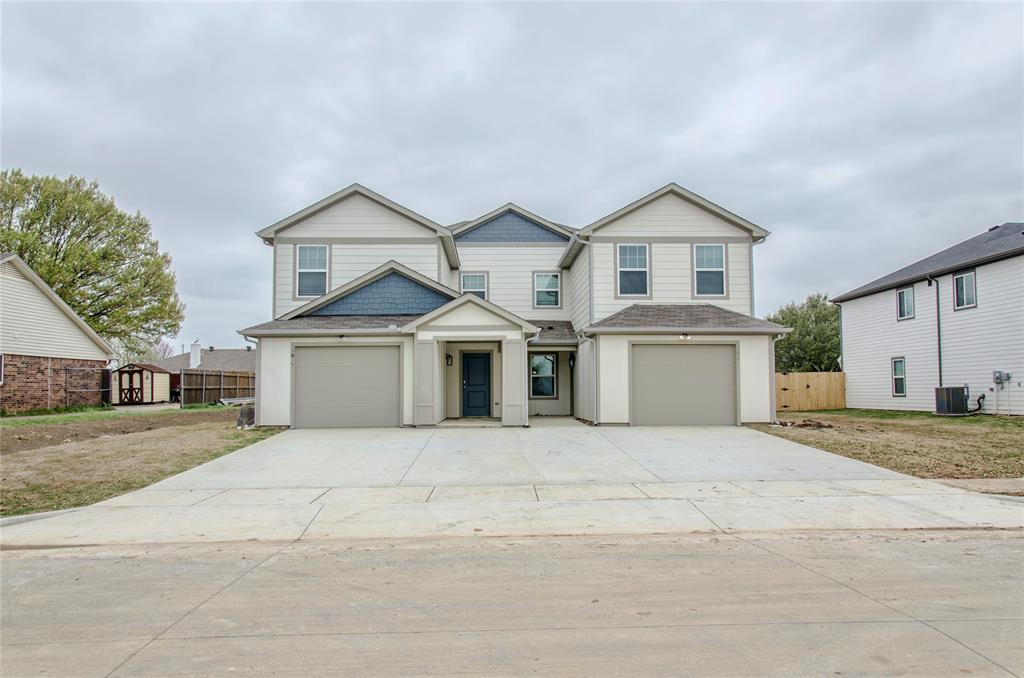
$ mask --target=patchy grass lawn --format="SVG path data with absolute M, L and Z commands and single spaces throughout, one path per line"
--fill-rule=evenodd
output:
M 152 416 L 170 416 L 209 411 L 233 411 L 237 413 L 237 408 L 225 405 L 196 405 L 183 408 L 147 409 L 143 405 L 136 410 L 128 409 L 116 409 L 109 407 L 99 407 L 77 408 L 73 411 L 38 415 L 24 414 L 6 415 L 0 418 L 0 430 L 17 427 L 34 426 L 42 424 L 64 424 L 115 419 L 127 417 Z
M 283 429 L 265 428 L 240 431 L 234 427 L 234 418 L 220 421 L 200 421 L 187 424 L 92 438 L 3 454 L 0 458 L 0 514 L 5 516 L 82 506 L 138 489 L 274 435 Z
M 782 427 L 758 424 L 751 427 L 796 442 L 921 478 L 956 478 L 960 479 L 1024 477 L 1024 417 L 977 415 L 970 417 L 939 417 L 929 413 L 850 409 L 833 411 L 779 413 L 779 422 L 794 422 L 796 426 Z
M 87 416 L 70 414 L 4 421 L 0 426 L 0 458 L 6 454 L 95 438 L 210 422 L 235 422 L 239 411 L 238 407 L 220 406 L 196 408 L 121 412 L 91 412 Z

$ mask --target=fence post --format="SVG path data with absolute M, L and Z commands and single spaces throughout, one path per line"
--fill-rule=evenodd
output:
M 202 373 L 202 386 L 201 403 L 206 405 L 206 373 L 205 369 Z

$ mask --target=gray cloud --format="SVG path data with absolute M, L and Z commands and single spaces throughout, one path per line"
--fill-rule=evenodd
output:
M 207 344 L 238 345 L 235 329 L 268 319 L 270 311 L 270 252 L 252 232 L 356 180 L 444 224 L 471 218 L 511 199 L 554 220 L 581 226 L 672 180 L 774 231 L 756 251 L 758 313 L 818 290 L 839 293 L 1003 221 L 1024 218 L 1024 46 L 1021 4 L 448 4 L 6 4 L 2 24 L 2 164 L 29 172 L 94 177 L 125 208 L 144 212 L 173 257 L 188 315 L 179 342 L 198 336 Z

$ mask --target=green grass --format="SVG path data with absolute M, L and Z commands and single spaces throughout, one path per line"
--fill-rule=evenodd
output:
M 111 411 L 110 405 L 77 405 L 75 406 L 62 406 L 54 408 L 37 408 L 16 412 L 10 412 L 0 409 L 0 418 L 30 417 L 46 415 L 64 414 L 91 411 Z
M 22 426 L 71 423 L 111 419 L 125 416 L 178 414 L 182 412 L 205 411 L 229 409 L 233 406 L 217 405 L 191 405 L 182 409 L 174 408 L 155 410 L 115 410 L 109 407 L 98 408 L 94 407 L 84 410 L 35 416 L 22 415 L 16 416 L 5 416 L 0 419 L 0 429 L 10 428 Z
M 881 420 L 917 420 L 937 423 L 942 422 L 949 425 L 980 426 L 989 427 L 1024 428 L 1024 417 L 1015 417 L 1003 415 L 977 414 L 966 416 L 940 416 L 929 412 L 913 411 L 864 409 L 847 408 L 848 409 L 789 412 L 779 412 L 790 417 L 802 417 L 811 418 L 815 415 L 832 415 Z

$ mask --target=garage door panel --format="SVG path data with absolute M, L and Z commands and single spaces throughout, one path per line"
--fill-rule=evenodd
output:
M 294 418 L 293 425 L 298 428 L 343 427 L 387 427 L 400 425 L 400 406 L 401 400 L 399 347 L 298 347 L 295 351 Z
M 631 361 L 631 423 L 638 425 L 734 425 L 737 419 L 736 368 L 736 349 L 730 345 L 633 345 Z

